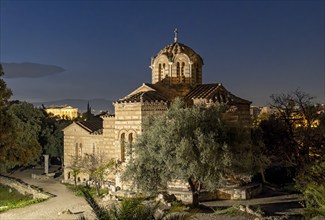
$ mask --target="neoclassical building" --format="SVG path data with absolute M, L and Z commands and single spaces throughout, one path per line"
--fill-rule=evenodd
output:
M 63 118 L 74 119 L 78 117 L 78 108 L 75 108 L 71 106 L 54 106 L 50 107 L 46 107 L 45 110 L 48 114 L 50 114 L 54 116 L 59 116 L 57 117 Z
M 250 119 L 250 106 L 251 102 L 231 94 L 221 83 L 202 84 L 202 68 L 204 64 L 203 59 L 192 49 L 184 44 L 178 42 L 177 32 L 175 32 L 174 42 L 168 45 L 158 52 L 156 56 L 151 59 L 152 80 L 151 83 L 145 83 L 126 96 L 114 102 L 115 114 L 102 116 L 100 121 L 96 121 L 74 122 L 63 130 L 64 134 L 64 177 L 67 181 L 73 178 L 71 174 L 71 158 L 76 157 L 80 157 L 84 154 L 99 153 L 103 155 L 108 159 L 113 159 L 123 164 L 127 162 L 127 147 L 131 147 L 137 136 L 141 134 L 143 121 L 148 115 L 158 115 L 166 111 L 170 103 L 177 97 L 181 97 L 190 105 L 206 104 L 207 106 L 213 103 L 221 103 L 229 105 L 232 110 L 229 114 L 230 119 L 247 123 Z M 83 181 L 87 180 L 87 175 L 79 174 L 78 181 Z

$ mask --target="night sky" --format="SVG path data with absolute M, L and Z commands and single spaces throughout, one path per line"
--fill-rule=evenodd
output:
M 253 101 L 253 105 L 267 105 L 270 101 L 269 95 L 292 91 L 298 88 L 316 97 L 316 102 L 325 103 L 324 44 L 324 21 L 325 1 L 103 1 L 78 1 L 68 0 L 28 1 L 1 0 L 0 61 L 5 69 L 5 81 L 14 94 L 12 98 L 32 102 L 48 101 L 68 98 L 79 99 L 104 98 L 110 100 L 116 100 L 123 97 L 138 87 L 144 82 L 151 82 L 150 58 L 158 53 L 160 49 L 173 42 L 175 27 L 179 32 L 178 41 L 185 44 L 200 54 L 204 61 L 203 74 L 203 83 L 221 83 L 235 95 Z

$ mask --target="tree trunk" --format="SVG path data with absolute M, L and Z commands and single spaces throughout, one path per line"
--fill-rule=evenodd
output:
M 195 192 L 192 191 L 192 204 L 193 208 L 195 208 L 199 206 L 199 193 L 197 191 Z
M 191 189 L 192 195 L 192 207 L 195 208 L 199 206 L 199 189 L 196 188 L 194 183 L 193 182 L 191 178 L 189 178 L 188 181 Z

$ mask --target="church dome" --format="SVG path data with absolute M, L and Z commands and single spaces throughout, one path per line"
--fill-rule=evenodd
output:
M 202 83 L 202 66 L 204 65 L 203 60 L 199 54 L 198 54 L 192 49 L 184 44 L 178 42 L 178 32 L 176 28 L 174 32 L 175 33 L 174 42 L 166 46 L 161 50 L 158 53 L 155 57 L 152 57 L 151 62 L 150 68 L 152 69 L 152 84 L 161 83 L 167 86 L 176 85 L 183 85 L 194 86 Z
M 158 57 L 161 55 L 165 55 L 168 57 L 169 61 L 173 61 L 174 58 L 179 54 L 185 54 L 189 57 L 191 61 L 196 62 L 194 61 L 201 62 L 203 65 L 203 60 L 200 55 L 196 53 L 193 49 L 184 44 L 178 42 L 174 42 L 174 43 L 168 45 L 161 50 L 159 52 L 156 57 Z

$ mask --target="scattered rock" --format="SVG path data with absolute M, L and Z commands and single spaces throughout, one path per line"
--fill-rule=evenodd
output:
M 61 214 L 73 214 L 73 212 L 69 209 L 67 209 L 61 212 L 59 212 L 59 216 Z
M 239 205 L 239 210 L 243 212 L 246 212 L 246 210 L 245 206 L 241 205 Z
M 159 201 L 166 205 L 170 205 L 169 204 L 171 205 L 172 202 L 177 201 L 177 199 L 175 195 L 174 194 L 170 195 L 166 193 L 162 193 L 158 194 L 158 195 L 156 199 L 156 201 Z

